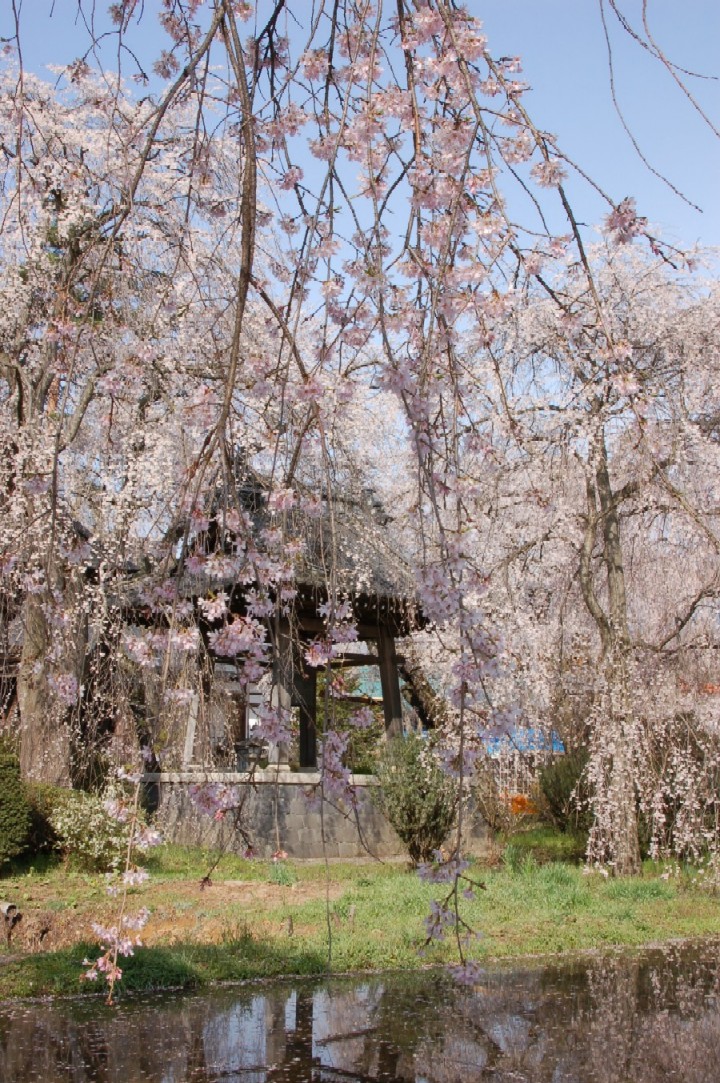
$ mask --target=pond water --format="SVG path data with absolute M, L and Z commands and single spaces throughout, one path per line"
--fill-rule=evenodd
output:
M 75 1000 L 0 1005 L 0 1080 L 4 1083 L 142 1083 L 210 1083 L 268 1083 L 272 1081 L 332 1083 L 395 1080 L 417 1083 L 640 1083 L 720 1083 L 720 988 L 717 943 L 581 959 L 566 965 L 489 968 L 479 985 L 466 989 L 437 971 L 296 982 L 251 983 L 206 994 L 128 998 L 109 1010 L 99 1001 Z

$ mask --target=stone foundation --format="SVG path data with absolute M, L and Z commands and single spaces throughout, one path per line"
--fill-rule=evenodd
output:
M 371 792 L 376 783 L 372 776 L 359 776 L 354 779 L 355 806 L 349 807 L 318 799 L 320 774 L 270 770 L 255 772 L 251 783 L 246 773 L 188 771 L 184 772 L 149 774 L 144 778 L 146 805 L 166 841 L 184 845 L 218 848 L 242 854 L 247 846 L 240 832 L 233 830 L 231 812 L 219 822 L 200 811 L 190 796 L 189 786 L 206 782 L 238 786 L 243 800 L 242 825 L 249 836 L 257 857 L 268 858 L 279 849 L 295 860 L 319 859 L 400 858 L 407 854 L 396 833 L 372 801 Z M 472 824 L 466 847 L 472 851 L 481 850 L 486 836 L 483 826 Z

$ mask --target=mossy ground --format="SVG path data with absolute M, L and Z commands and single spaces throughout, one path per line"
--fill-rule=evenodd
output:
M 441 898 L 442 886 L 422 882 L 415 873 L 400 865 L 278 865 L 226 856 L 219 861 L 208 885 L 200 886 L 213 857 L 200 851 L 163 846 L 148 861 L 151 881 L 131 891 L 128 910 L 148 906 L 152 915 L 143 936 L 145 945 L 124 961 L 122 987 L 129 990 L 200 986 L 213 982 L 259 977 L 413 967 L 455 960 L 456 952 L 451 938 L 421 954 L 425 939 L 424 921 L 432 899 Z M 568 843 L 553 841 L 542 831 L 533 844 L 532 837 L 513 840 L 497 867 L 476 867 L 471 874 L 486 885 L 470 900 L 463 900 L 462 916 L 480 935 L 471 942 L 470 955 L 480 958 L 498 958 L 643 944 L 677 938 L 720 935 L 720 897 L 696 883 L 692 869 L 679 870 L 667 879 L 661 867 L 647 865 L 641 878 L 618 880 L 584 872 L 581 866 L 556 860 L 539 863 L 536 854 L 546 858 Z M 90 992 L 95 988 L 81 980 L 83 958 L 99 954 L 92 940 L 91 921 L 112 924 L 117 901 L 107 896 L 103 877 L 75 872 L 51 859 L 8 869 L 0 880 L 0 897 L 17 903 L 25 915 L 9 949 L 0 948 L 0 998 Z

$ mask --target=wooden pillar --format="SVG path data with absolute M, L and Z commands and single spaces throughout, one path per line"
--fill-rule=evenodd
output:
M 189 707 L 182 762 L 183 769 L 193 762 L 194 751 L 199 709 L 199 695 L 193 695 Z
M 300 768 L 314 770 L 317 766 L 317 744 L 316 721 L 317 697 L 317 669 L 308 666 L 303 670 L 301 661 L 297 667 L 294 674 L 293 702 L 299 709 L 299 762 Z
M 395 648 L 394 638 L 385 627 L 380 626 L 378 636 L 378 654 L 386 734 L 389 737 L 402 736 L 402 706 L 398 666 Z

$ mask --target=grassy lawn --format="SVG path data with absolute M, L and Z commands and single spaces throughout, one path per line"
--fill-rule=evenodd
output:
M 451 939 L 420 954 L 425 938 L 424 922 L 431 900 L 442 897 L 442 885 L 426 884 L 400 865 L 274 865 L 225 855 L 215 868 L 209 886 L 200 886 L 213 858 L 199 851 L 162 846 L 147 863 L 152 879 L 130 893 L 128 911 L 147 906 L 152 915 L 135 956 L 122 960 L 124 989 L 202 986 L 210 982 L 268 976 L 414 967 L 451 961 L 457 957 Z M 537 838 L 515 838 L 498 867 L 472 870 L 486 887 L 472 900 L 463 900 L 462 916 L 477 933 L 469 953 L 479 959 L 564 952 L 618 945 L 638 945 L 675 938 L 720 935 L 720 898 L 693 883 L 691 871 L 663 880 L 660 867 L 647 866 L 641 879 L 616 880 L 585 874 L 579 866 L 553 859 L 539 864 L 535 854 L 545 858 L 560 855 L 567 841 L 553 843 L 542 831 Z M 0 898 L 17 903 L 25 916 L 9 950 L 0 947 L 0 998 L 95 991 L 95 987 L 80 980 L 83 958 L 99 954 L 89 923 L 113 924 L 117 901 L 107 896 L 103 877 L 74 872 L 51 860 L 8 870 L 0 880 Z

